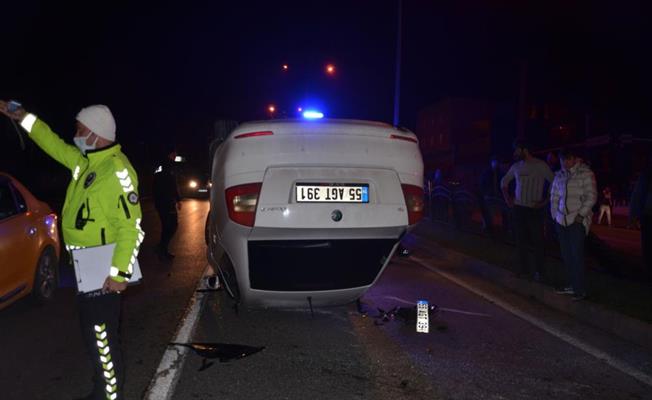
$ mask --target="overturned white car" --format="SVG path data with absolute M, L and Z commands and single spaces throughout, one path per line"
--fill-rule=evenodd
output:
M 337 305 L 357 300 L 380 275 L 409 227 L 417 222 L 423 215 L 423 162 L 414 133 L 382 123 L 351 120 L 269 120 L 241 124 L 217 147 L 212 164 L 211 207 L 207 222 L 208 260 L 217 270 L 229 293 L 247 305 L 280 307 Z

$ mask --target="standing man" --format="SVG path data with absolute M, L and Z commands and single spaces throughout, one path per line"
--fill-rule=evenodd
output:
M 169 244 L 177 229 L 178 223 L 178 215 L 177 210 L 181 208 L 180 196 L 178 191 L 175 161 L 177 154 L 176 149 L 173 147 L 169 149 L 166 160 L 156 168 L 154 175 L 154 192 L 155 204 L 161 223 L 161 235 L 159 245 L 159 254 L 167 260 L 171 260 L 175 256 L 169 250 Z
M 556 233 L 555 223 L 550 214 L 546 212 L 544 219 L 544 235 L 545 239 L 550 241 L 557 242 L 558 240 Z M 560 161 L 557 153 L 550 151 L 546 157 L 546 162 L 550 168 L 554 175 L 556 173 L 561 169 Z
M 68 187 L 62 213 L 62 231 L 66 248 L 70 250 L 115 243 L 111 265 L 96 265 L 95 268 L 104 269 L 107 275 L 102 290 L 77 295 L 82 334 L 94 366 L 94 389 L 85 399 L 121 399 L 125 375 L 120 343 L 119 328 L 121 309 L 121 293 L 126 290 L 144 234 L 140 226 L 141 212 L 139 201 L 137 176 L 132 166 L 115 141 L 116 124 L 110 110 L 105 105 L 93 105 L 82 109 L 77 115 L 77 128 L 73 139 L 75 146 L 66 143 L 44 122 L 21 108 L 9 112 L 6 102 L 0 100 L 0 112 L 19 122 L 36 144 L 49 155 L 71 171 L 72 179 Z
M 500 169 L 499 161 L 497 156 L 492 156 L 490 159 L 490 165 L 482 174 L 480 178 L 480 204 L 483 220 L 484 229 L 487 233 L 491 234 L 493 230 L 493 218 L 495 203 L 494 199 L 498 198 L 501 194 L 501 182 L 504 175 Z M 507 222 L 503 212 L 503 227 L 507 228 Z
M 561 168 L 559 159 L 557 154 L 551 151 L 546 157 L 546 162 L 552 171 L 555 173 Z
M 648 160 L 646 168 L 642 172 L 632 193 L 630 204 L 630 220 L 639 222 L 641 233 L 641 243 L 643 254 L 645 271 L 649 279 L 652 278 L 652 155 Z
M 547 182 L 548 188 L 554 177 L 548 165 L 530 154 L 528 144 L 523 141 L 515 141 L 514 146 L 514 156 L 515 162 L 502 179 L 501 184 L 503 195 L 508 207 L 513 208 L 514 222 L 514 229 L 520 261 L 518 276 L 532 276 L 534 280 L 539 281 L 543 273 L 544 261 L 544 232 L 543 228 L 544 218 L 543 208 L 548 201 L 548 194 L 543 192 Z M 530 247 L 532 249 L 535 262 L 534 272 L 529 266 Z M 516 180 L 515 197 L 509 193 L 509 185 L 512 180 Z
M 550 198 L 550 209 L 552 217 L 556 223 L 557 232 L 559 239 L 562 257 L 567 271 L 567 280 L 570 284 L 558 290 L 557 293 L 564 294 L 573 294 L 573 300 L 580 300 L 586 297 L 584 265 L 584 241 L 589 232 L 592 219 L 592 208 L 596 202 L 597 194 L 596 183 L 594 173 L 577 156 L 573 150 L 566 149 L 559 152 L 560 161 L 562 168 L 555 176 L 552 186 Z

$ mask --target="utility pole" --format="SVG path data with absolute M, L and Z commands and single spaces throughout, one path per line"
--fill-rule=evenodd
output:
M 517 139 L 525 139 L 525 126 L 527 114 L 527 92 L 528 70 L 528 64 L 526 60 L 521 60 L 520 63 L 519 92 L 517 114 Z
M 400 90 L 401 68 L 402 33 L 402 0 L 398 0 L 398 27 L 396 49 L 396 58 L 395 81 L 394 109 L 393 120 L 393 126 L 399 126 Z

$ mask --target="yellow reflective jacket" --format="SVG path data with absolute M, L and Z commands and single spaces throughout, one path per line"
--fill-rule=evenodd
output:
M 112 279 L 121 282 L 130 279 L 144 233 L 140 226 L 142 215 L 139 201 L 137 176 L 131 164 L 117 143 L 101 149 L 90 151 L 85 155 L 75 146 L 66 143 L 50 129 L 48 125 L 29 113 L 21 124 L 29 133 L 34 142 L 49 155 L 72 172 L 72 180 L 68 187 L 62 213 L 62 230 L 65 244 L 68 249 L 97 246 L 112 243 L 116 243 L 111 266 L 106 266 Z

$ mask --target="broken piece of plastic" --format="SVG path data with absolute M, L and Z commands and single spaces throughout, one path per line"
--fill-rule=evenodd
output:
M 221 343 L 171 343 L 168 345 L 186 347 L 191 349 L 199 356 L 210 359 L 219 359 L 220 362 L 226 362 L 243 358 L 262 351 L 265 347 L 263 346 L 251 346 L 235 344 Z

